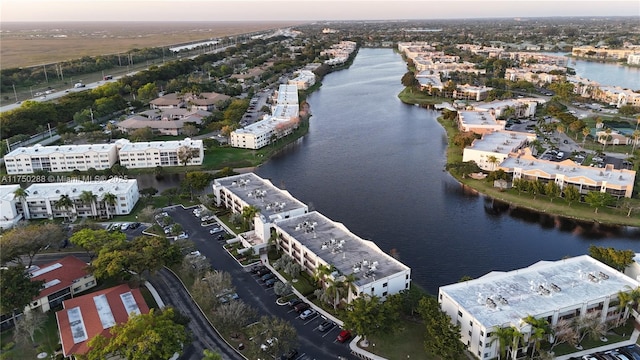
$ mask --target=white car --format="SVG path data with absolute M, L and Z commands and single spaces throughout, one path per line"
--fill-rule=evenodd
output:
M 120 229 L 123 230 L 123 231 L 128 229 L 129 225 L 129 223 L 124 223 L 122 224 Z
M 261 346 L 260 346 L 262 351 L 267 351 L 276 341 L 277 343 L 277 338 L 274 337 L 266 340 L 266 344 L 261 344 Z
M 311 309 L 307 309 L 300 314 L 300 319 L 305 320 L 314 317 L 317 313 L 315 310 Z
M 216 234 L 214 233 L 218 232 L 222 231 L 222 228 L 218 227 L 214 227 L 216 228 L 212 228 L 209 232 L 211 233 L 209 234 Z

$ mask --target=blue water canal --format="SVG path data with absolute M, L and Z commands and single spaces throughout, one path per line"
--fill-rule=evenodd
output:
M 436 120 L 437 112 L 401 103 L 396 96 L 403 88 L 399 81 L 407 68 L 401 56 L 389 49 L 361 49 L 350 69 L 332 73 L 325 77 L 322 87 L 308 98 L 312 113 L 309 134 L 256 170 L 257 174 L 288 190 L 294 196 L 335 221 L 342 222 L 358 236 L 374 241 L 383 251 L 397 254 L 398 258 L 412 268 L 414 281 L 434 294 L 439 286 L 458 281 L 464 275 L 477 277 L 494 270 L 510 270 L 530 265 L 541 260 L 556 260 L 566 256 L 585 254 L 590 244 L 640 251 L 640 228 L 595 228 L 590 224 L 580 224 L 526 211 L 512 210 L 462 187 L 444 170 L 446 141 L 445 133 Z

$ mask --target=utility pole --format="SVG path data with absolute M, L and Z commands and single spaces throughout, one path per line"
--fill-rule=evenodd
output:
M 48 123 L 49 136 L 51 139 L 52 135 L 52 131 L 50 125 L 50 123 Z
M 15 87 L 15 84 L 12 84 L 14 95 L 16 102 L 18 102 L 18 99 Z
M 43 67 L 45 78 L 47 83 L 49 82 L 48 79 L 47 71 L 46 69 L 46 65 L 43 65 Z

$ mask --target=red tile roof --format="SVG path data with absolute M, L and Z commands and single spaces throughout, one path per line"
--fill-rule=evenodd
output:
M 41 280 L 46 283 L 58 280 L 59 282 L 44 289 L 40 293 L 35 299 L 46 297 L 58 291 L 72 286 L 74 280 L 82 278 L 90 273 L 86 269 L 88 265 L 86 263 L 74 256 L 70 255 L 57 261 L 40 266 L 39 269 L 30 270 L 30 273 L 37 274 L 51 266 L 51 270 L 33 277 L 32 280 Z
M 86 354 L 89 349 L 87 345 L 92 338 L 99 334 L 107 337 L 111 336 L 110 331 L 111 328 L 103 329 L 102 323 L 94 298 L 101 295 L 105 295 L 115 323 L 120 324 L 127 322 L 129 316 L 120 296 L 122 294 L 131 292 L 140 311 L 143 315 L 149 313 L 149 309 L 139 289 L 132 289 L 126 284 L 122 284 L 111 288 L 95 292 L 64 301 L 63 304 L 64 310 L 56 312 L 57 322 L 64 353 L 65 357 L 74 354 Z M 77 307 L 80 309 L 82 319 L 86 332 L 87 340 L 79 342 L 75 345 L 68 314 L 69 310 Z M 102 309 L 99 311 L 103 312 L 106 310 Z

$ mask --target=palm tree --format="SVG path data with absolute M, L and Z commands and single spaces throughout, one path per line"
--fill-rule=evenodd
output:
M 499 355 L 498 359 L 501 359 L 507 356 L 507 344 L 512 343 L 513 339 L 513 331 L 512 327 L 497 327 L 492 332 L 492 339 L 489 344 L 492 344 L 494 341 L 498 341 Z
M 62 210 L 66 218 L 68 219 L 70 218 L 69 213 L 69 209 L 74 209 L 75 207 L 73 200 L 71 199 L 69 195 L 65 194 L 64 194 L 60 196 L 60 199 L 54 202 L 54 208 Z
M 26 190 L 20 187 L 14 191 L 14 196 L 20 200 L 22 206 L 24 218 L 27 220 L 30 219 L 30 215 L 27 202 L 26 201 L 26 197 L 30 194 Z
M 320 264 L 316 269 L 314 272 L 313 276 L 316 283 L 320 283 L 320 285 L 324 285 L 324 280 L 327 275 L 331 274 L 332 270 L 332 268 L 333 267 L 322 264 Z M 322 287 L 324 286 L 319 286 Z
M 250 223 L 256 215 L 256 214 L 260 212 L 260 209 L 252 205 L 248 206 L 246 206 L 242 208 L 242 217 L 245 223 L 245 225 L 247 224 L 251 225 Z
M 492 165 L 492 171 L 495 170 L 495 166 L 499 163 L 499 161 L 497 157 L 493 155 L 491 155 L 487 157 L 487 161 Z
M 603 153 L 605 150 L 605 148 L 607 144 L 611 137 L 612 130 L 609 128 L 608 128 L 605 130 L 605 134 L 607 135 L 601 135 L 600 138 L 604 140 L 603 145 Z
M 544 338 L 552 333 L 550 325 L 546 319 L 538 319 L 532 316 L 533 315 L 529 315 L 523 319 L 524 322 L 532 326 L 531 334 L 529 340 L 533 342 L 533 355 L 540 350 L 540 341 L 546 339 Z
M 638 305 L 640 302 L 640 287 L 633 289 L 627 285 L 628 291 L 622 291 L 618 292 L 619 308 L 624 310 L 624 315 L 622 318 L 623 321 L 627 320 L 629 316 L 629 311 L 633 309 L 637 309 Z
M 582 131 L 583 135 L 583 143 L 582 145 L 583 149 L 586 141 L 587 136 L 590 134 L 590 129 L 588 127 L 584 127 Z
M 342 280 L 329 277 L 327 279 L 328 287 L 326 288 L 326 292 L 330 297 L 331 295 L 334 311 L 337 310 L 337 306 L 344 294 L 345 289 L 344 284 Z
M 91 213 L 93 217 L 97 217 L 97 212 L 96 205 L 97 195 L 96 195 L 92 193 L 94 192 L 85 190 L 80 194 L 79 198 L 82 203 L 89 204 L 91 208 Z
M 351 273 L 353 274 L 346 275 L 343 280 L 345 287 L 347 290 L 347 299 L 351 299 L 351 294 L 353 293 L 356 295 L 357 288 L 355 283 L 358 279 L 355 274 Z
M 117 197 L 115 194 L 107 192 L 102 197 L 102 201 L 104 202 L 107 214 L 108 219 L 112 217 L 110 210 L 110 207 L 115 205 L 117 201 Z

